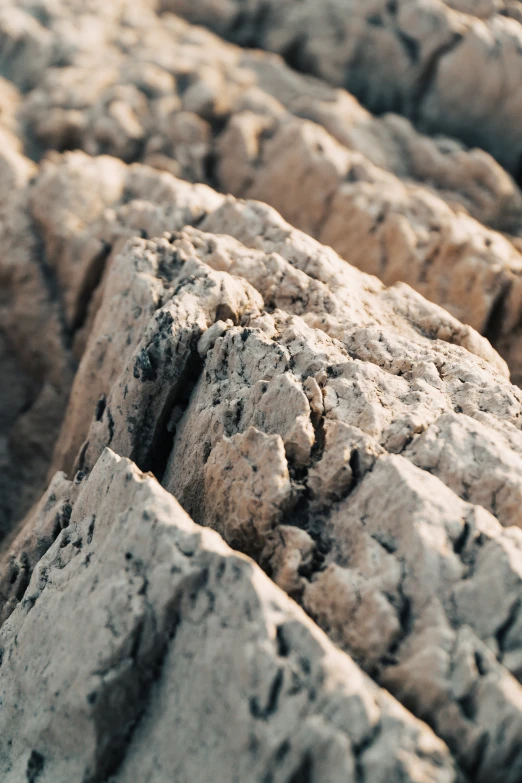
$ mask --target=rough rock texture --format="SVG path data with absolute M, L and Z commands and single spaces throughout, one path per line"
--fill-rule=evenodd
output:
M 221 34 L 244 45 L 265 48 L 281 54 L 295 67 L 315 74 L 336 85 L 345 86 L 375 112 L 395 111 L 406 115 L 425 131 L 448 134 L 490 151 L 515 176 L 521 175 L 522 139 L 522 101 L 518 87 L 522 78 L 522 14 L 518 0 L 472 2 L 468 0 L 378 0 L 374 2 L 326 0 L 320 4 L 313 1 L 243 0 L 161 0 L 162 7 L 180 14 L 193 21 L 206 24 Z
M 390 114 L 375 119 L 350 95 L 294 73 L 274 55 L 247 53 L 169 15 L 160 18 L 149 10 L 137 8 L 123 26 L 115 18 L 97 20 L 103 29 L 96 63 L 80 44 L 71 46 L 70 27 L 55 11 L 42 14 L 41 31 L 18 44 L 29 53 L 37 41 L 50 39 L 57 63 L 41 71 L 19 112 L 29 151 L 37 157 L 49 148 L 81 147 L 90 154 L 109 153 L 127 161 L 140 160 L 193 181 L 205 181 L 222 191 L 271 203 L 289 221 L 333 247 L 350 262 L 390 283 L 402 280 L 491 338 L 511 367 L 517 382 L 522 375 L 519 345 L 521 253 L 506 239 L 475 220 L 511 234 L 522 232 L 522 196 L 505 171 L 481 150 L 467 150 L 451 139 L 421 136 L 406 119 Z M 35 22 L 23 3 L 16 13 Z M 4 35 L 14 40 L 11 19 Z M 81 24 L 94 24 L 90 15 L 84 13 Z M 23 73 L 12 75 L 23 86 Z M 67 55 L 62 52 L 65 41 L 69 47 Z
M 448 205 L 425 189 L 399 180 L 375 166 L 360 154 L 348 151 L 313 124 L 301 121 L 277 121 L 270 124 L 248 112 L 233 119 L 219 140 L 218 179 L 223 189 L 242 197 L 259 199 L 273 205 L 290 222 L 334 248 L 347 260 L 367 272 L 378 275 L 388 286 L 400 280 L 408 283 L 425 296 L 489 337 L 506 358 L 516 381 L 520 379 L 519 359 L 522 256 L 506 238 L 484 227 L 466 214 L 455 214 Z
M 89 322 L 88 315 L 89 301 L 101 278 L 106 264 L 128 238 L 147 225 L 153 235 L 164 231 L 166 227 L 178 228 L 201 218 L 207 208 L 221 203 L 222 197 L 207 188 L 182 182 L 143 167 L 130 168 L 114 158 L 91 159 L 83 155 L 68 157 L 65 166 L 57 167 L 50 161 L 41 166 L 37 178 L 27 185 L 37 168 L 20 154 L 6 147 L 0 154 L 6 160 L 2 180 L 5 219 L 0 222 L 0 231 L 4 252 L 0 258 L 0 348 L 2 352 L 6 394 L 2 401 L 0 420 L 0 460 L 6 471 L 0 479 L 0 538 L 7 533 L 13 521 L 19 519 L 41 495 L 56 436 L 62 420 L 76 366 L 75 356 L 81 355 Z M 126 221 L 121 226 L 109 207 L 126 200 L 132 203 L 121 208 Z M 146 197 L 164 205 L 154 227 L 153 205 L 142 200 Z
M 27 184 L 36 175 L 37 167 L 22 154 L 22 144 L 17 134 L 16 109 L 20 99 L 14 86 L 0 79 L 0 234 L 2 250 L 0 261 L 0 365 L 2 369 L 0 416 L 0 539 L 8 530 L 12 519 L 20 517 L 41 494 L 53 445 L 67 399 L 71 373 L 68 351 L 60 319 L 59 297 L 29 214 Z
M 522 379 L 522 197 L 514 180 L 488 153 L 414 130 L 442 128 L 488 148 L 518 176 L 518 93 L 510 86 L 519 66 L 520 3 L 513 0 L 296 3 L 158 0 L 0 0 L 0 777 L 8 783 L 127 783 L 207 780 L 270 783 L 521 783 L 522 770 L 522 393 L 508 378 Z M 168 7 L 210 24 L 241 43 L 273 48 L 293 64 L 353 90 L 380 115 L 374 117 L 347 92 L 293 71 L 278 55 L 243 50 L 171 15 Z M 484 82 L 474 90 L 468 67 Z
M 227 199 L 198 225 L 158 240 L 132 239 L 109 266 L 56 453 L 56 467 L 89 473 L 107 445 L 156 475 L 196 521 L 216 528 L 231 545 L 256 558 L 272 578 L 297 599 L 336 642 L 442 736 L 473 781 L 518 781 L 522 772 L 522 716 L 521 599 L 520 467 L 522 463 L 521 392 L 506 380 L 504 364 L 481 337 L 402 284 L 388 290 L 287 224 L 270 207 Z M 139 303 L 138 319 L 128 319 Z
M 521 378 L 522 368 L 519 329 L 522 288 L 522 257 L 509 241 L 463 214 L 456 215 L 443 201 L 419 187 L 407 185 L 379 169 L 357 153 L 348 152 L 314 124 L 295 119 L 276 121 L 259 151 L 259 120 L 248 112 L 234 117 L 219 139 L 215 170 L 224 190 L 273 203 L 285 217 L 339 250 L 345 259 L 382 278 L 388 285 L 403 280 L 490 338 L 508 362 L 515 382 Z M 193 221 L 196 204 L 204 211 L 221 198 L 197 187 L 194 191 L 173 179 L 139 167 L 127 169 L 122 163 L 104 157 L 93 159 L 77 154 L 45 160 L 40 174 L 27 193 L 35 226 L 43 241 L 49 263 L 62 286 L 66 323 L 76 333 L 85 321 L 90 292 L 96 286 L 115 241 L 106 224 L 131 224 L 127 237 L 140 230 L 150 237 Z M 187 198 L 192 199 L 189 213 L 176 206 Z M 111 210 L 131 214 L 116 219 Z
M 205 779 L 210 768 L 216 781 L 267 781 L 326 780 L 336 783 L 389 781 L 451 783 L 458 778 L 447 748 L 438 738 L 371 681 L 348 656 L 337 650 L 305 615 L 252 562 L 229 549 L 216 533 L 198 527 L 152 477 L 145 476 L 131 463 L 106 450 L 82 488 L 70 512 L 70 522 L 37 565 L 22 602 L 0 629 L 1 660 L 0 767 L 5 783 L 60 781 L 165 781 L 174 775 L 179 783 Z
M 293 72 L 277 57 L 238 49 L 170 15 L 159 18 L 147 14 L 134 29 L 108 27 L 105 37 L 111 41 L 104 56 L 98 56 L 95 63 L 85 59 L 84 51 L 72 52 L 66 61 L 42 71 L 34 89 L 27 94 L 20 111 L 29 149 L 38 155 L 47 149 L 82 148 L 90 154 L 109 153 L 130 162 L 140 159 L 194 180 L 201 180 L 209 174 L 214 139 L 235 114 L 250 111 L 266 119 L 288 115 L 310 120 L 322 126 L 343 145 L 370 158 L 373 163 L 401 177 L 421 181 L 452 204 L 465 207 L 480 221 L 511 233 L 522 230 L 522 197 L 510 177 L 490 156 L 479 150 L 468 150 L 449 138 L 432 138 L 418 134 L 407 120 L 395 115 L 374 118 L 349 94 Z M 65 32 L 48 22 L 57 46 L 64 43 Z

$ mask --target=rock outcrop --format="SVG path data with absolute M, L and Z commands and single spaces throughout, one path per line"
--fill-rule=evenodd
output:
M 21 86 L 31 86 L 19 110 L 28 152 L 38 157 L 47 149 L 82 148 L 90 154 L 109 153 L 128 162 L 139 160 L 195 182 L 203 181 L 225 192 L 270 203 L 291 223 L 333 247 L 350 262 L 392 284 L 401 279 L 491 339 L 511 367 L 515 382 L 522 378 L 522 359 L 519 346 L 521 255 L 517 247 L 489 227 L 513 234 L 522 232 L 522 196 L 513 181 L 491 157 L 480 150 L 468 150 L 449 138 L 432 138 L 418 134 L 409 121 L 396 115 L 373 117 L 348 93 L 292 72 L 277 56 L 241 50 L 168 14 L 159 17 L 150 7 L 125 7 L 94 19 L 85 8 L 75 25 L 97 32 L 99 40 L 95 62 L 81 37 L 70 33 L 72 23 L 63 7 L 58 11 L 41 2 L 41 22 L 22 4 L 15 15 L 26 36 L 14 30 L 12 16 L 5 17 L 4 39 L 27 53 L 12 76 Z M 46 57 L 48 65 L 28 80 L 22 67 Z
M 28 185 L 37 172 L 37 166 L 23 155 L 16 117 L 20 97 L 14 86 L 0 78 L 0 233 L 2 248 L 0 260 L 0 363 L 2 370 L 0 416 L 0 538 L 7 534 L 12 520 L 20 517 L 41 495 L 54 442 L 68 396 L 72 370 L 60 316 L 59 294 L 51 271 L 47 266 L 40 241 L 30 216 L 28 205 Z
M 28 149 L 38 156 L 48 149 L 81 148 L 93 156 L 105 152 L 129 162 L 141 160 L 199 182 L 210 174 L 214 139 L 235 115 L 247 112 L 266 120 L 294 117 L 316 122 L 344 146 L 369 158 L 372 163 L 404 179 L 412 179 L 426 185 L 449 203 L 463 207 L 484 224 L 513 233 L 522 230 L 522 197 L 510 177 L 490 156 L 477 149 L 467 150 L 452 139 L 423 136 L 415 131 L 411 123 L 397 115 L 371 116 L 352 95 L 291 71 L 280 58 L 258 52 L 246 52 L 170 15 L 156 17 L 136 10 L 130 34 L 128 18 L 123 27 L 105 22 L 103 40 L 108 50 L 93 63 L 82 49 L 73 51 L 58 65 L 43 70 L 20 108 Z M 64 29 L 48 20 L 45 30 L 60 52 L 67 41 Z M 93 21 L 84 11 L 84 23 Z
M 70 522 L 38 564 L 21 603 L 0 630 L 1 664 L 0 765 L 4 782 L 85 780 L 122 782 L 140 779 L 162 782 L 175 776 L 179 782 L 205 779 L 210 767 L 216 780 L 269 780 L 388 781 L 451 783 L 458 777 L 445 744 L 363 674 L 353 660 L 336 649 L 307 617 L 252 562 L 229 549 L 216 533 L 197 527 L 169 494 L 129 462 L 106 449 L 88 479 L 84 479 L 70 512 Z
M 0 662 L 0 777 L 8 783 L 116 783 L 214 780 L 268 783 L 519 783 L 522 779 L 522 391 L 509 380 L 522 380 L 522 196 L 510 173 L 519 176 L 518 97 L 509 87 L 519 67 L 522 14 L 516 0 L 338 3 L 207 0 L 0 0 Z M 172 10 L 213 27 L 231 40 L 280 53 L 245 50 L 173 15 Z M 420 131 L 447 131 L 488 151 Z M 471 101 L 473 79 L 485 78 L 489 80 Z M 323 82 L 290 69 L 312 70 Z M 362 107 L 346 86 L 379 115 Z
M 91 472 L 107 446 L 154 473 L 199 524 L 216 528 L 232 546 L 255 558 L 275 581 L 300 603 L 332 639 L 448 742 L 460 766 L 476 781 L 516 781 L 521 773 L 522 694 L 519 620 L 522 535 L 520 529 L 522 393 L 506 380 L 505 366 L 483 338 L 402 284 L 391 289 L 352 268 L 332 252 L 287 225 L 270 207 L 228 199 L 208 210 L 198 225 L 156 240 L 132 239 L 110 262 L 91 316 L 91 325 L 56 452 L 55 466 L 80 475 Z M 20 530 L 6 562 L 14 576 L 12 590 L 3 589 L 5 617 L 19 601 L 18 576 L 30 577 L 34 547 L 50 541 L 62 528 L 45 508 Z M 122 220 L 130 200 L 113 219 L 122 232 Z M 492 590 L 491 573 L 497 574 L 498 588 Z M 71 500 L 55 492 L 59 505 Z M 46 534 L 29 537 L 31 528 Z
M 380 113 L 394 111 L 409 117 L 424 131 L 447 134 L 489 151 L 515 176 L 521 175 L 522 137 L 521 130 L 522 106 L 518 85 L 522 78 L 522 13 L 518 0 L 474 2 L 467 0 L 380 0 L 370 3 L 327 0 L 319 5 L 312 0 L 281 2 L 271 0 L 162 0 L 161 7 L 180 14 L 194 22 L 206 24 L 224 36 L 244 45 L 265 48 L 283 55 L 294 67 L 314 74 L 333 84 L 346 87 L 372 110 Z

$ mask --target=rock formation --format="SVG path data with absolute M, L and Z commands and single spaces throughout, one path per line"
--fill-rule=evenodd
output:
M 0 766 L 3 781 L 63 781 L 73 779 L 94 781 L 167 780 L 204 780 L 210 766 L 217 780 L 273 780 L 324 779 L 333 781 L 399 779 L 413 783 L 421 779 L 442 783 L 457 781 L 455 769 L 444 743 L 362 673 L 354 661 L 334 647 L 314 624 L 249 560 L 230 550 L 217 534 L 196 526 L 170 495 L 128 461 L 106 449 L 88 479 L 82 480 L 67 526 L 39 562 L 21 603 L 0 630 L 3 657 L 0 672 L 1 713 Z M 31 722 L 27 721 L 26 701 L 31 701 Z
M 380 113 L 394 111 L 409 117 L 424 131 L 448 134 L 489 151 L 515 176 L 521 175 L 522 135 L 520 131 L 522 104 L 517 86 L 522 78 L 522 9 L 518 0 L 380 0 L 370 3 L 327 0 L 319 5 L 312 0 L 280 2 L 271 0 L 161 0 L 161 7 L 179 13 L 194 22 L 207 24 L 221 34 L 246 46 L 265 48 L 283 55 L 292 66 L 319 76 L 334 85 L 345 86 L 372 110 Z
M 460 54 L 485 41 L 470 63 L 479 78 L 494 31 L 505 63 L 516 74 L 515 41 L 522 21 L 517 2 L 398 2 L 382 4 L 236 2 L 4 0 L 0 4 L 0 360 L 0 777 L 8 783 L 103 783 L 201 781 L 275 783 L 521 783 L 522 772 L 522 390 L 512 382 L 522 378 L 522 197 L 513 177 L 517 166 L 500 151 L 508 137 L 516 151 L 516 96 L 502 75 L 508 100 L 479 126 L 488 86 L 452 114 L 447 104 L 471 87 L 466 72 L 451 78 Z M 244 49 L 171 14 L 203 22 L 242 45 L 260 45 L 282 55 Z M 492 55 L 490 80 L 501 79 Z M 467 136 L 463 108 L 476 136 Z M 441 130 L 461 138 L 422 135 Z M 377 117 L 341 87 L 348 86 Z
M 522 376 L 519 333 L 522 259 L 519 249 L 497 231 L 519 234 L 522 230 L 522 196 L 511 178 L 490 156 L 478 149 L 468 150 L 450 138 L 422 136 L 406 119 L 393 114 L 373 118 L 350 94 L 292 72 L 278 57 L 239 49 L 168 14 L 159 16 L 143 4 L 130 9 L 123 3 L 101 18 L 84 9 L 74 24 L 99 36 L 95 61 L 82 37 L 72 36 L 66 10 L 46 9 L 37 23 L 29 6 L 17 4 L 18 27 L 14 28 L 11 12 L 0 25 L 8 53 L 16 44 L 20 63 L 11 75 L 26 92 L 19 112 L 28 151 L 38 158 L 46 149 L 82 148 L 93 156 L 105 152 L 129 162 L 138 160 L 193 181 L 204 182 L 239 197 L 254 198 L 271 204 L 289 221 L 335 249 L 347 260 L 391 285 L 400 279 L 488 337 L 507 360 L 517 383 Z M 49 66 L 34 73 L 25 71 L 40 60 Z

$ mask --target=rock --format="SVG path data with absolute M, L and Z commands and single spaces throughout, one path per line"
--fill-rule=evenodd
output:
M 521 377 L 517 362 L 519 341 L 515 326 L 519 318 L 521 287 L 522 258 L 507 239 L 485 228 L 465 214 L 456 214 L 444 203 L 424 190 L 391 177 L 357 153 L 348 152 L 316 126 L 302 121 L 280 122 L 272 125 L 266 138 L 262 141 L 263 128 L 252 115 L 245 113 L 234 118 L 220 138 L 219 179 L 225 189 L 245 198 L 255 198 L 271 204 L 290 222 L 335 249 L 345 259 L 367 272 L 378 275 L 388 286 L 400 280 L 407 282 L 422 294 L 489 337 L 502 351 L 517 381 Z
M 161 235 L 166 226 L 179 228 L 202 217 L 210 206 L 222 203 L 222 198 L 204 186 L 190 185 L 144 167 L 130 168 L 114 158 L 91 159 L 81 153 L 43 162 L 35 178 L 36 167 L 18 152 L 6 147 L 2 152 L 6 165 L 2 184 L 5 196 L 0 198 L 0 234 L 5 252 L 0 258 L 0 280 L 4 291 L 0 304 L 0 347 L 5 364 L 20 374 L 13 387 L 13 403 L 1 415 L 2 463 L 6 469 L 0 524 L 0 538 L 8 533 L 43 493 L 49 464 L 76 368 L 75 356 L 81 356 L 91 325 L 92 296 L 102 280 L 105 267 L 126 241 L 138 231 Z M 104 348 L 116 357 L 131 336 L 124 331 L 114 344 Z M 138 317 L 136 310 L 142 300 L 127 305 L 131 330 Z M 122 226 L 114 208 L 119 203 L 124 217 Z M 124 287 L 120 285 L 117 292 L 120 299 L 125 299 Z M 99 400 L 93 384 L 92 406 Z M 143 202 L 148 193 L 157 204 Z M 84 414 L 90 419 L 90 407 Z
M 39 498 L 45 487 L 46 474 L 68 394 L 72 368 L 61 321 L 61 308 L 52 276 L 47 268 L 38 236 L 33 227 L 28 208 L 28 186 L 37 171 L 36 165 L 23 155 L 16 117 L 20 97 L 16 89 L 0 78 L 0 236 L 3 244 L 0 258 L 0 360 L 2 371 L 0 411 L 0 540 L 9 534 L 13 521 L 19 520 Z
M 79 384 L 70 405 L 60 443 L 78 443 L 77 457 L 67 465 L 72 447 L 57 452 L 56 466 L 91 471 L 107 445 L 154 473 L 197 522 L 216 529 L 233 545 L 250 554 L 303 605 L 330 637 L 447 741 L 460 765 L 477 781 L 518 780 L 522 767 L 517 748 L 522 727 L 521 646 L 518 615 L 522 585 L 518 466 L 522 453 L 520 391 L 506 380 L 501 362 L 482 339 L 402 284 L 390 289 L 350 267 L 332 252 L 289 226 L 268 206 L 228 199 L 194 227 L 153 240 L 133 239 L 110 265 L 98 311 L 86 348 L 77 377 L 85 377 L 98 365 L 100 403 L 91 406 L 91 425 L 74 412 L 87 410 L 88 383 Z M 116 281 L 125 280 L 126 297 L 132 302 L 141 288 L 143 271 L 164 290 L 159 301 L 149 297 L 150 315 L 128 333 L 125 308 L 114 307 Z M 131 333 L 131 344 L 105 367 L 90 349 L 101 338 Z M 484 480 L 484 465 L 495 470 Z M 494 591 L 490 574 L 499 575 Z
M 81 147 L 93 156 L 106 151 L 129 162 L 140 160 L 193 181 L 204 181 L 236 196 L 260 199 L 275 206 L 287 220 L 335 248 L 346 259 L 390 284 L 401 279 L 491 339 L 510 365 L 515 382 L 522 378 L 518 331 L 520 303 L 521 253 L 505 238 L 481 226 L 466 213 L 491 227 L 514 234 L 522 231 L 522 195 L 509 176 L 484 151 L 467 149 L 448 138 L 421 136 L 408 120 L 393 114 L 373 118 L 350 94 L 292 72 L 277 56 L 260 53 L 247 53 L 170 15 L 157 16 L 149 6 L 118 3 L 95 18 L 92 9 L 85 9 L 76 25 L 99 36 L 95 63 L 82 38 L 71 27 L 71 8 L 39 1 L 41 24 L 24 4 L 17 4 L 16 17 L 23 28 L 40 31 L 17 40 L 10 17 L 4 35 L 30 54 L 38 36 L 46 38 L 49 57 L 62 58 L 60 67 L 42 68 L 19 109 L 28 149 L 38 156 L 48 148 Z M 31 198 L 35 220 L 43 226 L 47 251 L 60 257 L 60 284 L 66 286 L 64 305 L 67 324 L 83 325 L 87 296 L 99 277 L 108 250 L 106 242 L 93 243 L 80 263 L 57 244 L 71 228 L 54 226 L 55 238 L 49 236 L 53 212 L 58 219 L 55 198 L 49 203 L 38 186 Z M 105 160 L 82 175 L 90 196 L 78 193 L 65 207 L 70 221 L 84 221 L 101 208 L 98 198 L 117 203 L 123 168 Z M 18 71 L 11 76 L 23 87 L 26 77 Z M 67 170 L 67 197 L 71 197 L 71 169 Z
M 512 178 L 488 154 L 447 138 L 423 136 L 412 123 L 435 131 L 443 111 L 450 131 L 468 139 L 458 122 L 464 104 L 443 109 L 468 84 L 468 71 L 446 87 L 443 80 L 475 37 L 496 31 L 500 42 L 518 38 L 521 8 L 510 0 L 405 2 L 315 9 L 301 3 L 218 2 L 99 0 L 3 0 L 0 9 L 0 99 L 0 355 L 4 390 L 0 406 L 0 770 L 7 783 L 54 781 L 201 780 L 211 771 L 216 780 L 450 783 L 518 783 L 522 777 L 522 392 L 508 380 L 522 378 L 520 237 L 522 197 Z M 516 99 L 492 121 L 487 84 L 469 112 L 477 140 L 519 175 L 499 150 L 514 126 Z M 240 49 L 171 15 L 167 7 L 218 26 L 225 35 L 276 50 L 293 65 L 349 86 L 381 115 L 375 118 L 348 93 L 292 71 L 278 55 Z M 519 54 L 505 43 L 505 62 L 516 72 Z M 333 29 L 349 46 L 330 45 Z M 499 73 L 492 53 L 488 79 Z M 476 75 L 485 57 L 477 51 Z
M 22 598 L 27 588 L 33 571 L 40 559 L 54 542 L 61 530 L 69 525 L 73 501 L 77 493 L 77 488 L 81 481 L 81 474 L 74 482 L 68 481 L 64 473 L 56 473 L 39 502 L 22 523 L 18 535 L 12 540 L 3 540 L 0 552 L 1 573 L 0 584 L 0 625 L 6 620 Z
M 250 111 L 261 117 L 282 118 L 285 114 L 317 122 L 347 148 L 365 155 L 376 165 L 403 178 L 420 181 L 451 203 L 467 210 L 484 223 L 512 233 L 522 229 L 522 197 L 508 174 L 488 155 L 479 150 L 468 150 L 451 139 L 423 137 L 407 120 L 393 114 L 373 118 L 350 94 L 294 73 L 277 57 L 260 53 L 247 53 L 169 15 L 157 19 L 147 13 L 132 29 L 132 41 L 112 21 L 106 22 L 101 37 L 107 39 L 105 56 L 93 63 L 82 50 L 71 53 L 66 66 L 42 70 L 38 83 L 23 101 L 21 112 L 30 142 L 42 150 L 78 147 L 93 155 L 109 153 L 130 162 L 141 160 L 197 182 L 210 177 L 216 137 L 236 113 Z M 52 13 L 47 26 L 57 48 L 69 43 L 70 29 L 54 26 Z
M 506 239 L 485 229 L 465 215 L 455 216 L 446 205 L 424 192 L 398 183 L 359 156 L 352 157 L 331 139 L 318 158 L 314 148 L 320 128 L 297 120 L 298 125 L 285 124 L 266 145 L 261 169 L 251 160 L 242 160 L 243 136 L 229 130 L 220 139 L 224 152 L 217 169 L 228 190 L 239 191 L 241 195 L 273 201 L 290 219 L 340 250 L 343 256 L 391 284 L 402 278 L 493 339 L 509 362 L 515 381 L 520 375 L 517 323 L 521 293 L 521 256 Z M 75 340 L 84 346 L 89 297 L 103 273 L 108 258 L 122 247 L 123 240 L 139 232 L 148 237 L 193 222 L 223 199 L 198 185 L 193 189 L 144 167 L 123 167 L 121 163 L 103 157 L 92 159 L 76 153 L 48 160 L 28 193 L 37 227 L 42 232 L 49 262 L 63 287 L 67 321 L 76 335 Z M 310 186 L 318 196 L 309 200 L 300 184 L 305 169 L 315 171 L 324 181 L 312 181 Z M 189 198 L 191 206 L 173 213 L 173 206 L 165 207 L 166 200 L 176 203 Z M 101 195 L 102 182 L 110 182 L 116 176 L 112 186 Z M 333 211 L 323 209 L 326 200 L 335 206 Z M 312 155 L 312 169 L 308 166 L 308 155 Z M 234 168 L 225 162 L 235 160 Z M 353 175 L 355 182 L 344 182 Z M 286 155 L 291 148 L 295 157 Z
M 180 14 L 193 22 L 204 23 L 220 34 L 246 46 L 264 48 L 283 55 L 292 66 L 320 77 L 334 85 L 345 86 L 374 112 L 398 111 L 412 120 L 425 132 L 447 134 L 489 151 L 515 176 L 519 176 L 522 141 L 520 130 L 522 108 L 514 87 L 522 78 L 522 17 L 519 3 L 508 0 L 477 2 L 462 0 L 441 1 L 401 0 L 343 4 L 333 0 L 319 6 L 313 1 L 280 3 L 275 0 L 254 0 L 246 5 L 238 0 L 162 0 L 162 7 Z
M 289 221 L 334 248 L 350 262 L 390 283 L 403 280 L 491 339 L 509 363 L 516 381 L 520 381 L 519 335 L 511 336 L 519 317 L 521 254 L 508 239 L 479 225 L 467 213 L 487 225 L 514 234 L 522 232 L 522 196 L 510 177 L 482 150 L 467 150 L 453 140 L 419 135 L 408 120 L 394 115 L 374 118 L 347 93 L 291 72 L 276 56 L 245 52 L 168 15 L 158 19 L 147 11 L 142 26 L 132 27 L 132 45 L 114 20 L 104 21 L 107 54 L 94 66 L 81 47 L 73 52 L 67 67 L 43 70 L 41 80 L 24 100 L 20 112 L 30 143 L 38 149 L 80 147 L 92 155 L 107 151 L 127 161 L 140 160 L 193 181 L 205 181 L 223 191 L 269 202 Z M 64 31 L 51 18 L 46 29 L 58 46 L 63 44 Z M 88 269 L 95 279 L 106 249 L 102 244 Z M 66 301 L 69 318 L 81 319 L 81 301 Z M 62 264 L 70 276 L 79 274 L 68 257 Z M 111 168 L 107 162 L 96 174 L 102 181 Z M 42 197 L 39 191 L 34 197 L 36 219 Z M 165 51 L 177 53 L 166 58 Z
M 210 764 L 216 779 L 293 780 L 302 775 L 333 781 L 396 779 L 445 783 L 458 780 L 452 760 L 443 743 L 362 673 L 353 660 L 335 648 L 295 604 L 249 560 L 230 550 L 216 533 L 198 528 L 153 478 L 142 474 L 134 465 L 106 449 L 72 506 L 70 521 L 34 571 L 23 600 L 2 627 L 0 766 L 5 783 L 22 779 L 59 782 L 67 779 L 128 781 L 142 778 L 164 782 L 174 771 L 179 782 L 205 778 Z

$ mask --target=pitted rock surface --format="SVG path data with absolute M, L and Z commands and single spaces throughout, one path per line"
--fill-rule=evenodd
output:
M 23 780 L 62 781 L 69 779 L 96 781 L 167 780 L 175 769 L 176 781 L 204 780 L 210 765 L 217 780 L 295 781 L 299 776 L 335 782 L 400 779 L 412 783 L 422 780 L 438 783 L 457 782 L 457 773 L 445 744 L 365 675 L 350 657 L 336 649 L 294 603 L 265 576 L 253 562 L 230 550 L 217 534 L 196 526 L 170 495 L 128 461 L 106 449 L 88 479 L 84 480 L 70 512 L 70 523 L 39 562 L 21 602 L 0 630 L 3 657 L 0 673 L 1 713 L 0 766 L 5 783 Z M 27 722 L 25 704 L 30 701 L 32 716 Z
M 401 279 L 488 337 L 507 360 L 517 383 L 521 378 L 520 327 L 520 242 L 512 243 L 489 227 L 513 234 L 522 232 L 522 196 L 510 176 L 481 149 L 468 150 L 452 139 L 418 134 L 408 120 L 393 113 L 374 118 L 348 93 L 294 73 L 273 55 L 245 52 L 167 13 L 159 17 L 150 4 L 130 7 L 123 2 L 94 17 L 92 8 L 79 9 L 71 4 L 54 5 L 40 0 L 36 14 L 33 3 L 17 4 L 16 13 L 5 15 L 6 52 L 16 44 L 20 66 L 10 75 L 27 91 L 19 111 L 28 153 L 38 157 L 49 147 L 61 150 L 80 147 L 92 155 L 109 153 L 129 162 L 138 160 L 194 181 L 202 181 L 237 196 L 260 199 L 274 206 L 288 221 L 335 248 L 345 259 L 389 284 Z M 22 64 L 39 60 L 46 63 L 27 81 Z M 86 45 L 94 34 L 99 36 L 95 60 Z
M 294 119 L 278 124 L 273 136 L 257 149 L 259 127 L 252 129 L 248 113 L 234 118 L 220 137 L 216 170 L 225 190 L 273 203 L 287 219 L 337 249 L 344 258 L 388 283 L 406 282 L 490 338 L 509 363 L 515 382 L 521 377 L 519 326 L 522 294 L 522 257 L 511 242 L 463 214 L 456 215 L 444 202 L 420 188 L 404 184 L 355 153 L 350 153 L 328 136 L 324 145 L 318 144 L 325 132 L 313 123 Z M 164 173 L 137 166 L 126 167 L 122 162 L 103 156 L 95 158 L 70 153 L 44 161 L 37 179 L 21 193 L 29 203 L 35 229 L 46 253 L 46 263 L 57 277 L 61 292 L 64 321 L 80 341 L 91 293 L 102 275 L 108 257 L 124 232 L 116 233 L 119 222 L 128 225 L 127 238 L 138 232 L 151 237 L 192 222 L 221 201 L 223 197 L 197 185 L 192 189 Z M 309 180 L 310 188 L 302 187 Z
M 522 17 L 519 0 L 409 0 L 339 3 L 208 0 L 0 0 L 0 777 L 8 783 L 118 783 L 204 780 L 277 783 L 521 783 L 522 773 L 522 391 L 511 382 L 522 380 L 522 198 L 518 185 L 522 149 L 518 83 Z M 174 15 L 173 11 L 214 28 L 235 45 Z
M 218 530 L 231 545 L 256 558 L 269 575 L 295 598 L 331 637 L 447 742 L 461 767 L 476 781 L 517 780 L 522 768 L 518 741 L 522 727 L 522 663 L 519 613 L 522 572 L 518 467 L 522 462 L 521 392 L 508 382 L 502 362 L 481 337 L 402 284 L 390 289 L 352 268 L 329 250 L 292 228 L 267 206 L 227 199 L 195 227 L 168 234 L 160 240 L 132 239 L 110 263 L 57 449 L 55 466 L 89 473 L 108 446 L 155 474 L 197 522 Z M 104 348 L 118 335 L 128 335 L 128 346 L 104 362 Z M 140 296 L 142 317 L 126 326 L 127 313 Z M 124 281 L 125 306 L 116 305 L 118 281 Z M 499 581 L 494 590 L 489 578 L 493 572 Z M 484 463 L 492 473 L 484 481 Z

